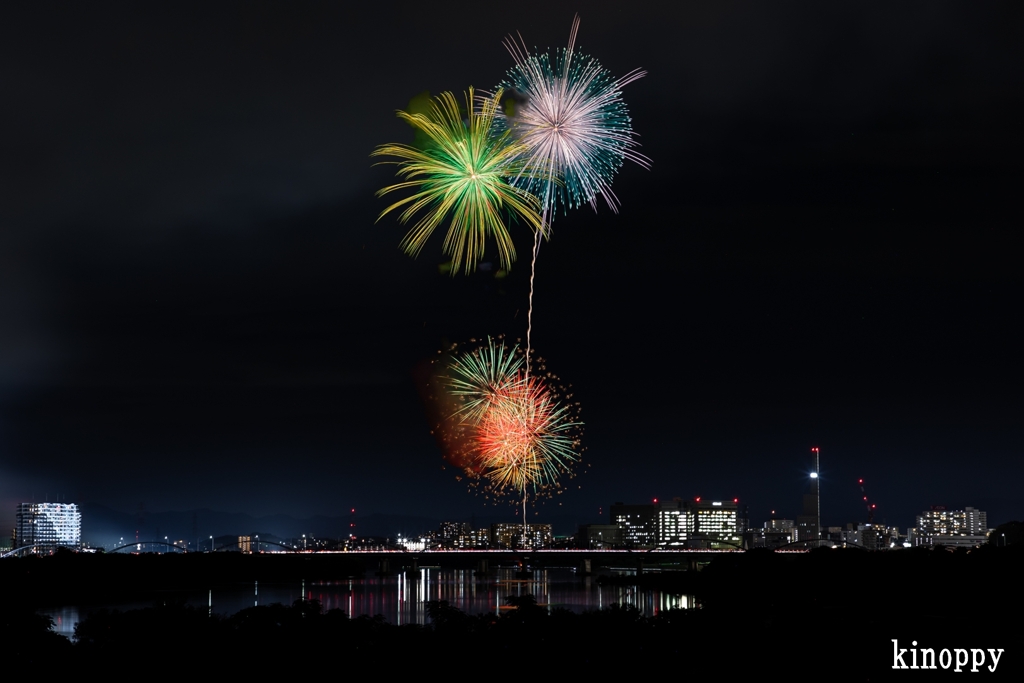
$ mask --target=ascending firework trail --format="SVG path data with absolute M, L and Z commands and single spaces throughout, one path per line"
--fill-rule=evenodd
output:
M 515 63 L 493 96 L 476 97 L 470 88 L 464 111 L 450 92 L 434 99 L 427 114 L 399 112 L 399 116 L 421 132 L 428 143 L 423 147 L 395 144 L 379 146 L 372 155 L 397 157 L 401 181 L 378 191 L 379 196 L 398 190 L 412 190 L 414 194 L 387 207 L 380 216 L 401 208 L 400 223 L 420 216 L 400 244 L 407 253 L 416 257 L 437 226 L 450 219 L 443 250 L 452 257 L 452 275 L 461 268 L 469 274 L 482 257 L 488 237 L 496 240 L 501 267 L 508 270 L 516 255 L 504 218 L 522 219 L 533 231 L 526 342 L 523 358 L 488 339 L 488 346 L 453 363 L 447 391 L 460 406 L 448 419 L 467 473 L 485 478 L 490 492 L 522 495 L 525 543 L 527 498 L 558 487 L 558 477 L 579 459 L 579 423 L 574 404 L 562 403 L 556 395 L 553 376 L 531 376 L 533 293 L 541 237 L 549 238 L 554 213 L 588 203 L 596 210 L 598 194 L 617 213 L 618 203 L 610 183 L 627 158 L 647 168 L 650 160 L 637 152 L 629 114 L 621 98 L 621 88 L 646 74 L 637 69 L 616 80 L 595 59 L 575 51 L 579 16 L 573 22 L 568 47 L 551 53 L 530 53 L 521 38 L 504 42 Z M 499 109 L 503 88 L 515 91 L 512 114 Z
M 585 202 L 596 208 L 596 196 L 601 195 L 612 210 L 617 212 L 618 201 L 611 189 L 610 182 L 626 158 L 648 168 L 650 160 L 637 152 L 629 115 L 620 95 L 622 87 L 644 76 L 645 71 L 635 70 L 616 80 L 593 58 L 575 51 L 579 20 L 578 14 L 574 19 L 567 48 L 556 51 L 554 57 L 547 53 L 530 53 L 521 37 L 517 41 L 510 37 L 504 43 L 516 63 L 501 84 L 501 88 L 512 90 L 526 101 L 515 103 L 515 113 L 506 118 L 506 124 L 524 148 L 519 157 L 523 172 L 511 182 L 541 198 L 543 226 L 548 237 L 556 208 L 576 208 Z M 539 253 L 541 232 L 535 229 L 532 253 L 526 346 L 526 376 L 530 371 L 533 298 L 536 260 Z

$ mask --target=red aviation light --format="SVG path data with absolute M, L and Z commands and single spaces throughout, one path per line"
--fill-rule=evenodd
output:
M 696 503 L 697 502 L 700 502 L 701 498 L 699 496 L 695 498 Z

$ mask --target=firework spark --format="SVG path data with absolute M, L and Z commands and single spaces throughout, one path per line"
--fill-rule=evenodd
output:
M 560 404 L 540 379 L 535 376 L 527 379 L 521 373 L 497 392 L 476 427 L 477 458 L 483 475 L 489 480 L 491 489 L 497 492 L 507 491 L 525 495 L 529 489 L 534 493 L 547 486 L 558 487 L 559 477 L 578 459 L 575 449 L 579 443 L 575 433 L 578 424 L 567 418 L 568 409 Z
M 468 352 L 454 354 L 448 362 L 443 384 L 444 395 L 452 403 L 443 435 L 448 443 L 457 446 L 448 458 L 461 467 L 472 480 L 481 482 L 485 491 L 498 497 L 509 495 L 518 497 L 541 496 L 557 490 L 562 476 L 568 474 L 579 460 L 581 423 L 578 417 L 578 406 L 568 400 L 556 377 L 539 367 L 544 374 L 527 377 L 523 369 L 524 355 L 518 344 L 506 346 L 504 340 L 487 338 L 486 343 Z
M 425 211 L 402 240 L 401 247 L 412 256 L 417 256 L 436 227 L 450 214 L 451 220 L 444 243 L 444 252 L 451 256 L 453 275 L 462 266 L 469 274 L 483 256 L 487 237 L 495 238 L 502 269 L 508 269 L 515 258 L 515 250 L 503 217 L 506 212 L 515 220 L 520 219 L 536 232 L 546 232 L 539 213 L 541 203 L 533 193 L 508 182 L 510 177 L 531 178 L 535 171 L 525 168 L 520 158 L 525 149 L 523 143 L 513 139 L 510 131 L 496 132 L 494 123 L 501 91 L 493 97 L 475 97 L 471 87 L 466 96 L 465 120 L 454 95 L 447 92 L 432 100 L 430 111 L 424 115 L 399 111 L 398 116 L 423 133 L 431 141 L 425 150 L 399 144 L 381 145 L 371 155 L 397 157 L 399 169 L 396 173 L 406 180 L 379 190 L 378 197 L 398 190 L 414 188 L 414 194 L 387 207 L 379 217 L 403 208 L 398 220 L 404 224 L 421 211 Z
M 489 408 L 499 396 L 510 390 L 523 364 L 522 356 L 517 353 L 518 345 L 508 349 L 502 341 L 488 338 L 486 345 L 471 352 L 455 356 L 451 362 L 451 373 L 448 382 L 448 391 L 462 404 L 454 415 L 464 422 L 475 424 L 479 424 Z
M 541 198 L 542 224 L 550 226 L 556 207 L 575 208 L 586 202 L 596 209 L 596 197 L 600 194 L 615 213 L 618 209 L 618 200 L 611 188 L 611 180 L 627 159 L 649 168 L 649 159 L 637 151 L 629 115 L 621 96 L 622 88 L 647 74 L 638 68 L 615 80 L 594 58 L 576 52 L 575 46 L 579 23 L 578 14 L 574 19 L 567 48 L 551 53 L 531 53 L 520 36 L 518 42 L 510 37 L 504 43 L 516 63 L 500 86 L 516 92 L 524 101 L 514 103 L 514 114 L 498 121 L 503 122 L 525 148 L 521 159 L 523 172 L 514 182 Z M 535 232 L 532 253 L 526 341 L 526 375 L 530 373 L 532 322 L 534 283 L 541 232 Z
M 516 63 L 500 86 L 513 90 L 526 100 L 515 105 L 515 113 L 506 120 L 517 140 L 526 145 L 523 160 L 526 173 L 518 183 L 542 198 L 543 210 L 550 211 L 557 205 L 573 209 L 586 202 L 596 207 L 595 199 L 600 194 L 612 210 L 617 211 L 618 201 L 611 189 L 611 181 L 626 158 L 648 168 L 650 159 L 637 152 L 629 115 L 621 96 L 621 88 L 647 74 L 638 68 L 615 80 L 595 59 L 574 50 L 580 20 L 577 15 L 573 23 L 567 48 L 557 50 L 553 57 L 548 53 L 530 54 L 521 37 L 516 41 L 510 37 L 504 42 Z

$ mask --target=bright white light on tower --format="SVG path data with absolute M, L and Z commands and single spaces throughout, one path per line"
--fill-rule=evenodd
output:
M 815 472 L 812 472 L 810 475 L 811 478 L 817 478 L 818 476 L 819 475 Z

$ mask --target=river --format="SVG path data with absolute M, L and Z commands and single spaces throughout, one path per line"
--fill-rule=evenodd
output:
M 499 613 L 504 610 L 508 596 L 533 595 L 539 604 L 550 609 L 563 608 L 578 612 L 602 609 L 614 604 L 635 606 L 644 616 L 653 616 L 663 610 L 694 607 L 694 597 L 626 586 L 600 586 L 595 577 L 579 577 L 574 570 L 554 568 L 534 571 L 529 578 L 518 578 L 514 568 L 500 568 L 486 576 L 477 576 L 470 570 L 424 567 L 414 571 L 404 571 L 395 575 L 380 577 L 368 573 L 364 578 L 348 578 L 336 581 L 313 581 L 299 580 L 283 583 L 250 582 L 220 585 L 204 591 L 166 593 L 166 599 L 181 600 L 194 607 L 207 609 L 213 614 L 230 615 L 248 607 L 278 603 L 289 605 L 298 599 L 318 600 L 324 610 L 339 609 L 351 616 L 380 615 L 393 624 L 429 624 L 426 608 L 427 601 L 444 600 L 467 614 Z M 93 606 L 71 605 L 42 609 L 39 613 L 53 617 L 55 631 L 69 638 L 73 636 L 75 625 L 91 611 L 99 608 L 127 610 L 152 606 L 153 600 Z

